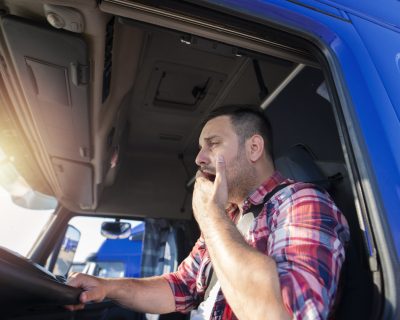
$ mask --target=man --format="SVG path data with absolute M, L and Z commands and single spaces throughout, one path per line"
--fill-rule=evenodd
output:
M 344 246 L 349 237 L 347 222 L 326 192 L 312 185 L 283 179 L 279 173 L 275 171 L 272 158 L 272 137 L 269 123 L 260 111 L 247 107 L 229 106 L 218 109 L 210 115 L 201 133 L 199 140 L 200 150 L 195 161 L 199 167 L 193 194 L 193 211 L 201 231 L 201 236 L 190 254 L 175 273 L 150 278 L 106 280 L 78 274 L 71 277 L 68 284 L 85 289 L 81 296 L 81 302 L 100 301 L 107 297 L 129 308 L 148 313 L 165 313 L 175 311 L 189 312 L 205 299 L 201 306 L 204 319 L 281 319 L 309 319 L 327 318 L 336 296 L 340 272 L 344 259 Z M 242 229 L 244 237 L 238 228 L 253 209 L 258 216 Z M 69 307 L 75 309 L 84 306 Z

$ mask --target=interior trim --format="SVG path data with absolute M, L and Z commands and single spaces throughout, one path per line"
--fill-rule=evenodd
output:
M 125 0 L 103 0 L 99 6 L 102 11 L 110 14 L 133 19 L 147 23 L 196 35 L 202 37 L 225 43 L 228 36 L 230 45 L 239 47 L 299 63 L 315 67 L 320 66 L 307 51 L 285 45 L 232 29 L 222 25 L 204 21 L 192 17 L 188 17 L 178 13 L 160 9 Z
M 293 70 L 281 83 L 270 95 L 268 95 L 266 99 L 261 103 L 260 107 L 265 110 L 275 99 L 286 87 L 304 68 L 306 66 L 303 64 L 298 64 Z

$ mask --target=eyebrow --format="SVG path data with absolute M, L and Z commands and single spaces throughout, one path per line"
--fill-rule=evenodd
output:
M 214 139 L 217 138 L 221 137 L 217 135 L 213 135 L 211 136 L 203 139 L 206 141 L 209 141 Z

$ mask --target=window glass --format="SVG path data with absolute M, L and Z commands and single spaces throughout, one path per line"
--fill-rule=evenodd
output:
M 32 210 L 20 207 L 14 204 L 9 193 L 0 186 L 0 245 L 18 253 L 24 256 L 26 256 L 43 228 L 46 224 L 54 210 Z
M 27 256 L 33 244 L 34 244 L 40 233 L 51 217 L 55 209 L 57 202 L 55 198 L 41 194 L 33 190 L 19 174 L 13 164 L 13 158 L 4 154 L 0 147 L 0 245 L 24 256 Z
M 126 264 L 121 262 L 99 262 L 98 264 L 99 272 L 99 277 L 115 278 L 125 277 L 125 272 Z
M 175 271 L 178 265 L 177 255 L 176 231 L 167 220 L 149 219 L 145 221 L 129 220 L 122 219 L 117 222 L 114 218 L 89 217 L 79 217 L 69 220 L 66 236 L 55 247 L 46 264 L 48 270 L 59 276 L 65 277 L 74 272 L 81 272 L 96 276 L 112 278 L 131 277 L 142 277 L 158 275 Z M 123 238 L 115 238 L 122 234 Z M 127 229 L 126 223 L 130 224 Z
M 142 274 L 144 277 L 153 276 L 176 271 L 177 267 L 177 256 L 176 231 L 166 219 L 146 219 L 146 228 L 143 252 Z
M 120 219 L 120 222 L 128 222 L 131 226 L 131 233 L 128 238 L 122 239 L 110 239 L 103 236 L 101 232 L 103 222 L 112 222 L 116 220 L 112 218 L 86 217 L 75 217 L 68 223 L 80 232 L 80 238 L 70 272 L 82 272 L 97 276 L 117 278 L 120 277 L 141 277 L 141 264 L 144 229 L 144 222 L 140 221 Z

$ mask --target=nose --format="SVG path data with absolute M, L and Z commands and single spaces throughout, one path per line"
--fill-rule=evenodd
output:
M 199 167 L 202 166 L 209 164 L 209 158 L 208 153 L 205 148 L 201 148 L 198 153 L 196 157 L 195 162 Z

